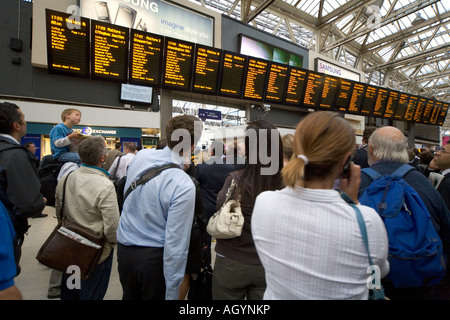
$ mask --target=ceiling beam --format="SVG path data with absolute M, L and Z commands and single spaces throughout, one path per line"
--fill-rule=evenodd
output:
M 262 2 L 251 12 L 243 19 L 241 20 L 245 23 L 248 23 L 254 19 L 262 12 L 274 2 L 276 1 L 274 0 L 266 0 Z

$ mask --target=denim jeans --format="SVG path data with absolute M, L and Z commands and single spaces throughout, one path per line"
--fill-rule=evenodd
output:
M 63 153 L 56 158 L 56 160 L 62 163 L 71 162 L 78 163 L 76 164 L 81 164 L 81 160 L 77 152 L 66 152 L 64 153 Z
M 88 279 L 84 280 L 80 280 L 81 284 L 80 289 L 71 289 L 67 288 L 67 279 L 71 276 L 63 272 L 61 287 L 61 300 L 103 300 L 107 290 L 109 284 L 113 260 L 113 249 L 110 254 L 102 263 L 98 264 L 93 272 Z

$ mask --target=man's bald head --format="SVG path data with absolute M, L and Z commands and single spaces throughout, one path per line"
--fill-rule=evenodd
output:
M 403 163 L 407 163 L 409 159 L 407 151 L 407 140 L 403 133 L 398 129 L 394 127 L 390 126 L 385 126 L 387 127 L 382 127 L 375 130 L 369 139 L 369 154 L 368 161 L 371 166 L 373 162 L 379 160 Z

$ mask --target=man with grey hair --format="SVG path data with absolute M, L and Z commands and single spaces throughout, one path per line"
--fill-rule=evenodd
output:
M 404 135 L 399 129 L 389 126 L 376 129 L 368 140 L 368 161 L 371 168 L 382 175 L 391 175 L 401 166 L 407 163 L 409 159 L 407 151 L 407 140 Z M 442 240 L 446 256 L 450 258 L 450 213 L 440 195 L 425 176 L 419 171 L 415 169 L 409 171 L 403 178 L 418 194 L 424 203 L 430 215 L 433 224 Z M 444 290 L 440 284 L 438 288 L 434 287 L 406 288 L 396 288 L 393 292 L 393 288 L 389 288 L 385 289 L 388 297 L 404 299 L 435 299 L 439 297 L 436 290 Z M 359 192 L 359 196 L 363 195 L 364 190 L 370 186 L 372 179 L 363 171 L 361 171 L 361 182 Z M 391 293 L 387 292 L 390 289 Z
M 80 168 L 64 176 L 57 184 L 55 206 L 57 214 L 62 204 L 63 193 L 65 190 L 64 216 L 97 233 L 105 235 L 106 241 L 102 254 L 93 272 L 87 280 L 81 280 L 81 289 L 68 289 L 67 282 L 69 275 L 63 274 L 61 286 L 61 300 L 103 300 L 108 287 L 113 261 L 113 248 L 117 242 L 116 233 L 119 222 L 119 212 L 115 187 L 108 177 L 109 173 L 101 167 L 108 156 L 104 138 L 100 136 L 93 136 L 84 140 L 79 144 L 78 153 L 82 163 Z M 64 184 L 67 180 L 66 186 L 64 191 Z

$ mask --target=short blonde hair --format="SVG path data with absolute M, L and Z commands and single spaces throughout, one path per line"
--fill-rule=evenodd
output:
M 293 187 L 298 183 L 303 187 L 305 181 L 323 178 L 329 175 L 335 166 L 350 152 L 354 149 L 356 139 L 354 130 L 347 120 L 346 120 L 337 113 L 328 111 L 319 111 L 308 115 L 298 124 L 295 132 L 292 158 L 282 170 L 283 181 L 286 186 Z M 308 159 L 307 165 L 302 158 L 298 158 L 297 155 L 305 155 Z
M 77 109 L 73 108 L 67 108 L 69 109 L 65 109 L 61 114 L 61 118 L 63 122 L 66 120 L 66 116 L 70 115 L 73 112 L 78 111 L 80 114 L 81 116 L 81 111 Z

